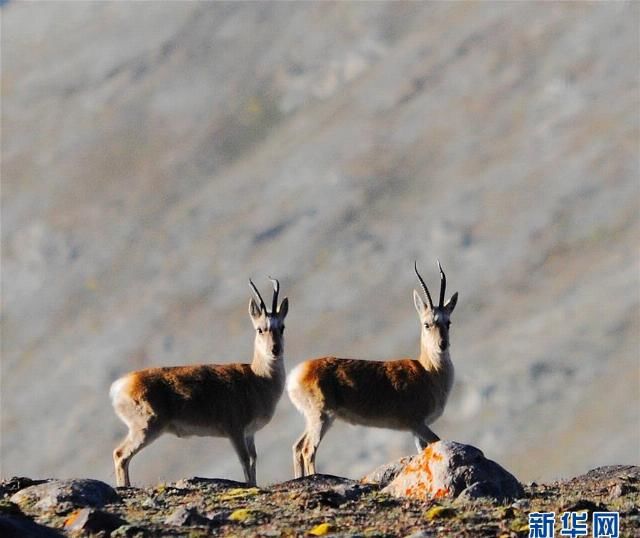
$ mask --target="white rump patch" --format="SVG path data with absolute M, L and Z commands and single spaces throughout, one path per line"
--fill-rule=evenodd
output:
M 307 364 L 304 362 L 297 366 L 292 370 L 287 378 L 286 388 L 291 402 L 297 410 L 306 416 L 306 412 L 313 407 L 308 395 L 302 382 L 302 377 L 306 370 Z
M 300 380 L 301 376 L 304 371 L 303 367 L 307 365 L 303 362 L 295 367 L 289 374 L 287 377 L 286 387 L 289 394 L 293 391 L 296 391 L 300 386 Z
M 120 378 L 113 382 L 110 388 L 110 397 L 114 406 L 115 406 L 117 402 L 120 398 L 124 389 L 126 388 L 130 381 L 129 376 L 125 376 Z

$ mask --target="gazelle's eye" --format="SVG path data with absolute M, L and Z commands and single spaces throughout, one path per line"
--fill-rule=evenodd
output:
M 424 323 L 424 327 L 427 329 L 431 328 L 430 327 L 430 324 L 428 323 Z
M 263 334 L 263 330 L 261 328 L 257 328 L 258 335 L 259 334 Z

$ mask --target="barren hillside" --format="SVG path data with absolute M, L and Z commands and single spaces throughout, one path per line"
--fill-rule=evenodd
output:
M 640 5 L 636 3 L 213 3 L 9 3 L 2 5 L 2 424 L 1 476 L 90 476 L 114 483 L 111 452 L 125 431 L 110 407 L 107 388 L 122 373 L 142 366 L 250 360 L 253 333 L 247 312 L 249 275 L 264 288 L 267 274 L 277 276 L 290 300 L 286 350 L 288 368 L 320 353 L 377 359 L 416 355 L 420 328 L 412 301 L 414 258 L 431 286 L 437 287 L 436 257 L 446 269 L 450 293 L 460 291 L 451 338 L 457 378 L 451 403 L 434 428 L 442 438 L 471 442 L 525 481 L 576 475 L 598 465 L 637 463 L 640 455 L 640 229 L 638 48 Z M 164 438 L 133 459 L 132 477 L 139 486 L 194 475 L 241 479 L 241 468 L 227 440 Z M 320 471 L 355 478 L 378 464 L 415 451 L 409 434 L 335 425 L 320 450 Z M 258 479 L 262 484 L 291 477 L 291 446 L 304 424 L 285 396 L 272 423 L 258 434 Z

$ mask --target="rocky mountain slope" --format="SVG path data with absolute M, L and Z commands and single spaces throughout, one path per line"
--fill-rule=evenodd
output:
M 286 345 L 287 367 L 320 353 L 377 359 L 416 354 L 419 329 L 411 298 L 414 258 L 432 287 L 437 285 L 436 257 L 447 270 L 450 292 L 461 292 L 452 330 L 452 355 L 458 375 L 450 405 L 434 428 L 442 438 L 474 443 L 524 481 L 576 475 L 598 465 L 638 462 L 640 442 L 639 110 L 638 73 L 639 4 L 635 3 L 148 3 L 8 3 L 2 5 L 2 347 L 1 476 L 89 476 L 113 482 L 111 452 L 124 432 L 108 401 L 108 385 L 125 371 L 148 366 L 251 359 L 252 332 L 247 313 L 249 275 L 264 287 L 267 274 L 278 276 L 291 302 Z M 227 440 L 165 438 L 145 450 L 132 464 L 133 484 L 146 485 L 195 475 L 240 479 L 240 467 Z M 319 451 L 319 470 L 354 478 L 380 463 L 414 451 L 410 435 L 337 424 Z M 291 478 L 291 447 L 303 423 L 284 396 L 273 422 L 257 435 L 260 484 Z
M 194 478 L 143 488 L 119 488 L 117 492 L 97 481 L 52 482 L 33 486 L 29 479 L 15 479 L 0 484 L 0 528 L 7 536 L 27 530 L 35 537 L 94 535 L 118 537 L 176 536 L 193 538 L 203 536 L 315 536 L 372 537 L 491 536 L 512 537 L 529 536 L 529 512 L 555 512 L 557 534 L 561 528 L 561 514 L 565 512 L 587 513 L 588 528 L 591 535 L 593 511 L 618 511 L 620 537 L 637 536 L 640 531 L 639 493 L 640 477 L 637 467 L 614 466 L 596 469 L 574 479 L 545 484 L 529 484 L 523 497 L 512 502 L 497 503 L 489 499 L 421 501 L 391 497 L 377 487 L 330 475 L 316 475 L 262 488 L 248 488 L 234 481 Z

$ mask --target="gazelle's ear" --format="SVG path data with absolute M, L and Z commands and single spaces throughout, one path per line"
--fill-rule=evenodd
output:
M 256 320 L 260 317 L 262 313 L 260 308 L 256 302 L 253 298 L 250 299 L 249 308 L 249 313 L 252 318 L 252 319 Z
M 424 302 L 419 293 L 414 289 L 413 292 L 414 305 L 418 313 L 421 317 L 427 313 L 429 309 L 428 305 Z
M 288 312 L 288 299 L 289 298 L 285 297 L 282 302 L 278 310 L 278 315 L 281 320 L 283 320 L 286 316 Z
M 455 292 L 453 295 L 444 307 L 448 314 L 452 313 L 457 303 L 458 297 L 458 292 Z

